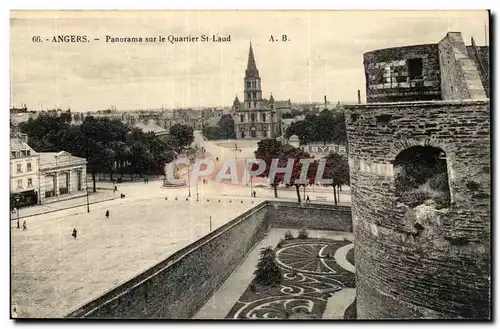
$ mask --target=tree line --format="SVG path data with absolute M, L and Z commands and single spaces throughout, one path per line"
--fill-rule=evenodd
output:
M 347 144 L 347 138 L 344 112 L 339 112 L 335 113 L 326 109 L 317 114 L 307 114 L 304 120 L 293 122 L 286 130 L 285 135 L 287 139 L 296 134 L 299 137 L 301 144 L 307 144 L 313 142 L 321 142 L 325 144 L 328 142 L 333 142 L 337 144 Z
M 272 139 L 265 139 L 258 142 L 258 148 L 255 152 L 255 158 L 263 160 L 266 164 L 266 170 L 258 177 L 264 177 L 269 178 L 271 165 L 273 159 L 278 159 L 278 167 L 286 167 L 289 160 L 293 159 L 293 168 L 291 178 L 287 186 L 293 186 L 296 190 L 298 202 L 301 202 L 300 187 L 304 188 L 308 185 L 316 184 L 318 179 L 332 179 L 330 186 L 332 186 L 334 195 L 334 201 L 337 206 L 338 203 L 340 190 L 343 185 L 350 185 L 349 167 L 347 159 L 344 155 L 334 153 L 330 153 L 326 158 L 326 162 L 322 177 L 316 177 L 318 169 L 319 163 L 316 159 L 309 164 L 306 176 L 307 184 L 294 184 L 293 182 L 299 179 L 303 164 L 299 161 L 302 159 L 312 159 L 309 154 L 299 149 L 288 145 L 284 145 L 279 141 Z M 278 197 L 277 187 L 285 182 L 285 173 L 277 173 L 273 181 L 270 185 L 274 188 L 274 197 Z M 257 170 L 259 164 L 254 164 L 251 170 Z
M 230 139 L 236 139 L 235 130 L 235 124 L 233 119 L 231 115 L 225 113 L 220 119 L 217 126 L 204 126 L 202 130 L 202 134 L 209 140 Z
M 41 114 L 35 119 L 31 118 L 27 121 L 20 124 L 20 130 L 28 135 L 29 144 L 36 152 L 52 152 L 67 151 L 73 155 L 87 159 L 87 170 L 92 176 L 94 193 L 96 189 L 96 174 L 102 173 L 109 174 L 113 181 L 113 175 L 136 174 L 164 174 L 164 165 L 175 158 L 175 154 L 181 151 L 192 143 L 194 138 L 192 128 L 178 124 L 171 127 L 169 137 L 161 138 L 150 132 L 145 134 L 141 129 L 129 126 L 117 119 L 97 118 L 90 116 L 85 117 L 80 125 L 71 125 L 71 115 L 54 116 Z

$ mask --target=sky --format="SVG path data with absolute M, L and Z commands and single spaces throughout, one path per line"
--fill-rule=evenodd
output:
M 473 36 L 478 46 L 485 45 L 485 27 L 488 23 L 488 13 L 484 11 L 172 11 L 37 11 L 12 11 L 10 25 L 10 56 L 11 106 L 19 107 L 23 104 L 34 110 L 58 108 L 79 111 L 106 109 L 113 106 L 120 110 L 182 107 L 231 106 L 236 95 L 243 99 L 243 80 L 251 41 L 261 80 L 263 97 L 268 98 L 272 94 L 275 99 L 296 102 L 322 102 L 325 94 L 331 103 L 354 103 L 357 99 L 357 89 L 365 97 L 365 81 L 363 63 L 363 53 L 377 49 L 418 44 L 437 43 L 450 31 L 461 32 L 467 45 Z M 222 43 L 204 42 L 178 43 L 105 43 L 106 35 L 113 37 L 198 36 L 203 35 L 231 36 L 231 42 Z M 54 43 L 49 40 L 56 35 L 87 35 L 91 41 L 86 43 Z M 269 37 L 280 38 L 283 34 L 287 34 L 288 42 L 271 42 Z M 44 42 L 32 42 L 39 35 Z

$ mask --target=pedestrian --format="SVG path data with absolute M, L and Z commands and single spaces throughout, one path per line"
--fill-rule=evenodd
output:
M 25 220 L 23 223 L 23 231 L 27 230 L 27 224 Z
M 310 202 L 309 194 L 308 196 L 307 194 L 306 201 L 306 202 Z
M 108 218 L 109 218 L 109 210 L 106 210 L 105 216 Z
M 18 316 L 17 312 L 17 308 L 14 306 L 11 314 L 11 318 L 17 318 Z
M 256 195 L 256 191 L 253 191 L 253 196 L 255 199 Z
M 117 190 L 117 186 L 115 184 L 113 192 L 115 194 Z
M 146 178 L 144 178 L 144 182 L 146 185 Z
M 77 237 L 77 231 L 75 227 L 72 233 L 72 235 L 74 238 L 75 240 Z

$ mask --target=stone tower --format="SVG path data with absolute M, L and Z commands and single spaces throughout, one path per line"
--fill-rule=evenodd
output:
M 259 109 L 262 101 L 261 80 L 259 74 L 255 61 L 253 50 L 251 43 L 250 42 L 249 54 L 248 59 L 247 68 L 245 72 L 244 83 L 244 101 L 246 109 Z
M 450 33 L 436 46 L 394 48 L 365 53 L 365 70 L 368 80 L 367 85 L 368 105 L 345 106 L 346 128 L 348 136 L 353 225 L 355 236 L 356 290 L 357 315 L 359 319 L 447 319 L 451 318 L 490 319 L 491 291 L 491 226 L 490 103 L 483 92 L 479 92 L 481 85 L 477 68 L 472 61 L 464 60 L 464 49 L 457 40 L 456 34 Z M 398 89 L 402 100 L 415 97 L 417 101 L 395 101 L 390 84 L 384 85 L 387 90 L 372 87 L 375 80 L 371 77 L 381 59 L 373 54 L 386 54 L 383 63 L 396 63 L 412 84 L 411 64 L 419 54 L 424 66 L 434 67 L 413 80 L 423 83 L 421 88 Z M 409 49 L 420 51 L 409 54 Z M 431 78 L 440 76 L 440 81 Z

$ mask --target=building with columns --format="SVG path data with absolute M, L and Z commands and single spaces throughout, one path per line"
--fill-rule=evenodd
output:
M 276 107 L 276 103 L 271 93 L 269 100 L 262 97 L 261 79 L 255 61 L 252 45 L 250 44 L 247 68 L 245 72 L 244 83 L 244 92 L 243 101 L 241 103 L 237 95 L 233 103 L 232 113 L 235 124 L 235 131 L 237 139 L 258 139 L 275 138 L 281 135 L 281 127 L 280 114 Z
M 73 156 L 69 153 L 65 151 L 59 152 L 45 152 L 39 153 L 40 157 L 40 189 L 41 203 L 48 203 L 84 195 L 86 194 L 86 176 L 87 178 L 86 167 L 87 161 L 83 158 Z

